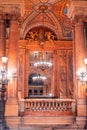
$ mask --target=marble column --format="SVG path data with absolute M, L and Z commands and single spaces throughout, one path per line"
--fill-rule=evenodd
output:
M 10 28 L 9 43 L 8 58 L 9 58 L 8 61 L 8 68 L 9 72 L 14 73 L 16 72 L 17 76 L 18 74 L 18 58 L 19 54 L 18 56 L 19 51 L 18 47 L 19 48 L 18 42 L 19 38 L 19 25 L 17 20 L 16 19 L 12 19 L 10 23 Z M 9 94 L 8 92 L 8 97 L 16 97 L 17 95 L 17 80 L 15 81 L 13 81 L 11 86 L 10 87 Z
M 8 72 L 12 74 L 15 73 L 16 73 L 17 77 L 15 78 L 11 78 L 13 79 L 9 82 L 8 87 L 8 97 L 6 111 L 7 109 L 6 113 L 7 117 L 9 115 L 18 115 L 18 105 L 17 100 L 18 92 L 17 94 L 18 88 L 18 63 L 19 53 L 18 55 L 19 51 L 19 47 L 18 43 L 19 37 L 19 24 L 17 19 L 15 18 L 17 17 L 12 16 L 10 22 L 10 27 L 9 40 L 8 55 Z
M 87 123 L 85 116 L 87 116 L 86 114 L 87 108 L 86 108 L 87 106 L 85 98 L 86 96 L 85 89 L 86 91 L 85 87 L 87 86 L 81 85 L 83 84 L 79 81 L 81 80 L 77 80 L 77 76 L 76 73 L 80 68 L 84 68 L 86 67 L 84 63 L 84 59 L 87 55 L 86 54 L 87 49 L 86 51 L 85 41 L 84 24 L 87 20 L 87 1 L 85 0 L 78 1 L 72 0 L 69 6 L 68 10 L 67 15 L 71 20 L 72 24 L 75 26 L 75 30 L 74 30 L 75 32 L 73 45 L 75 46 L 73 46 L 74 52 L 73 50 L 74 56 L 74 63 L 73 67 L 74 73 L 74 90 L 76 102 L 76 123 L 78 127 L 79 130 L 79 127 L 83 127 L 85 123 Z
M 75 60 L 74 58 L 76 68 L 76 72 L 80 71 L 81 69 L 85 69 L 84 59 L 86 56 L 86 49 L 85 38 L 84 27 L 84 23 L 80 22 L 77 22 L 75 25 L 75 45 L 74 50 L 75 48 L 74 54 L 75 52 L 75 58 L 74 56 Z M 83 90 L 82 86 L 78 86 L 80 87 L 76 89 L 78 89 L 77 96 L 78 97 L 79 97 L 83 96 L 84 92 L 83 94 Z
M 82 67 L 82 69 L 85 68 L 84 59 L 86 56 L 86 51 L 85 38 L 84 27 L 84 23 L 82 22 L 76 22 L 75 27 L 75 37 L 74 52 L 75 53 L 74 56 L 75 54 L 74 61 L 75 73 L 78 72 Z M 77 100 L 77 115 L 80 116 L 84 116 L 85 114 L 85 106 L 83 102 L 85 101 L 84 95 L 85 93 L 85 86 L 83 85 L 82 84 L 79 80 L 76 80 L 76 89 L 78 90 L 74 90 L 77 92 L 77 98 L 76 96 Z M 76 77 L 77 79 L 77 74 Z

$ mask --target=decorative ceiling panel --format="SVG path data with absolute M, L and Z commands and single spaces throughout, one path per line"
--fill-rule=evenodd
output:
M 28 24 L 33 24 L 34 26 L 35 22 L 38 23 L 38 27 L 39 26 L 41 22 L 42 12 L 43 10 L 45 14 L 45 18 L 44 22 L 45 21 L 44 23 L 46 24 L 47 27 L 49 23 L 50 28 L 51 26 L 51 29 L 53 25 L 55 29 L 56 27 L 57 29 L 61 28 L 61 30 L 61 31 L 59 29 L 58 32 L 58 33 L 60 32 L 61 33 L 62 30 L 62 36 L 63 37 L 59 36 L 62 37 L 59 39 L 71 39 L 71 23 L 69 19 L 68 19 L 66 14 L 67 14 L 68 7 L 70 3 L 70 1 L 68 0 L 24 0 L 24 5 L 25 13 L 23 18 L 23 22 L 26 22 L 26 19 L 29 18 L 30 18 L 30 20 Z M 60 35 L 60 34 L 57 34 L 59 35 Z
M 44 26 L 47 27 L 53 31 L 54 29 L 55 31 L 55 33 L 58 34 L 59 39 L 71 39 L 71 23 L 67 16 L 68 7 L 70 3 L 70 0 L 14 0 L 16 1 L 10 0 L 1 0 L 0 3 L 0 9 L 1 11 L 3 7 L 3 12 L 5 12 L 4 10 L 8 11 L 8 13 L 16 12 L 14 13 L 16 14 L 18 13 L 16 9 L 17 9 L 18 6 L 20 11 L 21 17 L 21 36 L 22 34 L 21 39 L 23 36 L 24 38 L 27 33 L 28 33 L 29 29 L 35 28 L 36 27 L 41 26 L 41 21 L 42 13 L 44 12 L 45 15 L 44 20 Z

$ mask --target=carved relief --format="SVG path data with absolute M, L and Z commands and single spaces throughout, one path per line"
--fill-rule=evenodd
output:
M 53 33 L 55 32 L 53 32 L 47 28 L 39 27 L 40 28 L 31 29 L 26 35 L 25 39 L 29 40 L 29 42 L 36 41 L 46 41 L 57 40 L 57 36 Z

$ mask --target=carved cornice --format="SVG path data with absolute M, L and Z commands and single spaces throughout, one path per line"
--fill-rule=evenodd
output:
M 21 7 L 18 3 L 18 5 L 8 4 L 9 5 L 5 4 L 7 5 L 4 4 L 2 5 L 0 5 L 0 14 L 5 15 L 3 14 L 16 15 L 17 17 L 21 16 Z
M 68 10 L 67 16 L 71 19 L 71 21 L 75 23 L 76 22 L 83 22 L 87 21 L 87 1 L 74 1 L 76 0 L 72 1 L 70 6 Z

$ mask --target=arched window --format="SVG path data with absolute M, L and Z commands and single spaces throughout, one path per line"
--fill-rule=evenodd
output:
M 28 94 L 29 98 L 31 96 L 36 96 L 43 95 L 43 93 L 44 81 L 40 80 L 33 80 L 33 76 L 34 77 L 39 75 L 36 73 L 32 73 L 31 75 L 30 73 L 28 80 L 28 84 L 29 88 L 28 89 Z

